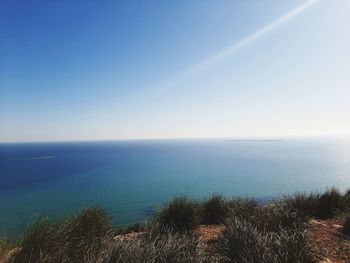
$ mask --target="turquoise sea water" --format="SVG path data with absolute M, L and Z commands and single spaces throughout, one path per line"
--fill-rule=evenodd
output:
M 334 185 L 342 190 L 350 187 L 350 138 L 321 138 L 315 139 L 285 138 L 281 140 L 252 140 L 248 141 L 211 139 L 203 140 L 165 140 L 141 141 L 57 143 L 0 144 L 0 233 L 15 233 L 26 228 L 29 221 L 41 213 L 54 217 L 59 217 L 76 212 L 81 208 L 89 206 L 100 206 L 105 208 L 111 213 L 115 224 L 129 224 L 146 220 L 156 207 L 176 195 L 184 194 L 196 198 L 203 198 L 215 192 L 229 196 L 234 195 L 262 198 L 276 197 L 282 194 L 303 191 L 323 190 Z

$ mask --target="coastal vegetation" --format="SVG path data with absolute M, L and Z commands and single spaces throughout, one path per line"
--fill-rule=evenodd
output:
M 185 196 L 178 196 L 158 209 L 150 223 L 128 227 L 114 227 L 107 212 L 99 208 L 87 208 L 75 215 L 54 222 L 43 216 L 38 217 L 19 238 L 0 242 L 0 262 L 12 263 L 81 262 L 91 263 L 138 262 L 215 262 L 258 263 L 271 262 L 275 263 L 290 262 L 318 262 L 323 259 L 313 241 L 319 224 L 326 229 L 325 220 L 334 220 L 340 224 L 330 223 L 340 228 L 338 238 L 344 239 L 343 257 L 350 258 L 350 191 L 343 193 L 333 188 L 321 193 L 299 193 L 282 197 L 273 201 L 262 203 L 255 199 L 241 198 L 229 198 L 216 194 L 203 201 L 193 200 Z M 313 238 L 308 238 L 311 232 Z
M 345 220 L 342 231 L 343 234 L 350 237 L 350 215 L 347 215 L 345 219 Z

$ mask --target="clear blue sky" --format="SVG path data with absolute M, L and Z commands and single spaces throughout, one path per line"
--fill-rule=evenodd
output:
M 350 134 L 350 0 L 297 0 L 285 1 L 275 0 L 253 1 L 239 0 L 207 1 L 203 0 L 179 1 L 24 1 L 1 0 L 0 8 L 0 141 L 35 141 L 202 137 L 231 137 Z

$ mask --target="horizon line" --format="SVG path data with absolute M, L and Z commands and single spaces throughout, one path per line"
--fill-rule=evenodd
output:
M 86 139 L 76 140 L 72 139 L 64 140 L 44 140 L 22 141 L 0 141 L 0 144 L 12 144 L 49 143 L 63 143 L 86 142 L 106 142 L 141 141 L 151 141 L 174 140 L 206 140 L 204 139 L 211 140 L 209 139 L 227 141 L 238 140 L 236 141 L 243 140 L 247 141 L 252 140 L 282 140 L 288 138 L 320 138 L 325 137 L 329 138 L 340 137 L 350 137 L 350 134 L 295 134 L 293 135 L 266 135 L 260 136 L 256 135 L 238 136 L 214 136 L 192 137 L 157 137 L 135 138 L 124 138 L 116 139 L 118 138 L 102 139 Z

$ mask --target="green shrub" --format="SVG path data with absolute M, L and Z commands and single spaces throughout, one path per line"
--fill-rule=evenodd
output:
M 313 193 L 309 194 L 303 193 L 295 193 L 295 194 L 283 198 L 282 201 L 291 207 L 296 211 L 298 212 L 300 216 L 308 217 L 312 217 L 316 215 L 318 208 L 320 196 L 318 193 Z
M 350 237 L 350 215 L 347 215 L 345 219 L 342 231 L 343 234 Z
M 63 222 L 63 229 L 65 241 L 64 248 L 64 253 L 66 257 L 70 258 L 70 262 L 78 262 L 87 255 L 87 251 L 89 252 L 88 257 L 91 258 L 98 255 L 100 249 L 101 249 L 103 240 L 107 236 L 108 232 L 111 228 L 111 222 L 110 217 L 107 212 L 102 209 L 98 208 L 88 208 L 83 210 L 77 215 L 73 216 L 69 218 Z
M 306 218 L 300 216 L 292 206 L 285 202 L 278 202 L 263 206 L 258 206 L 256 202 L 239 201 L 235 200 L 235 204 L 231 210 L 225 223 L 225 229 L 216 246 L 219 252 L 223 257 L 222 262 L 250 263 L 285 262 L 314 262 L 313 256 L 305 240 L 304 233 Z
M 345 193 L 344 198 L 345 209 L 348 211 L 350 211 L 350 189 Z
M 223 257 L 223 262 L 238 262 L 236 263 L 245 262 L 261 262 L 265 252 L 264 244 L 265 244 L 264 236 L 262 236 L 255 226 L 248 222 L 235 217 L 228 219 L 225 223 L 225 230 L 218 240 L 216 247 L 218 251 Z
M 227 203 L 228 214 L 232 217 L 237 217 L 241 219 L 248 219 L 254 217 L 254 219 L 257 215 L 258 202 L 254 199 L 240 198 L 233 198 L 235 199 L 228 200 Z
M 276 202 L 272 204 L 261 206 L 258 205 L 257 201 L 253 200 L 245 199 L 234 199 L 230 201 L 228 217 L 233 218 L 237 218 L 242 221 L 246 221 L 250 223 L 256 227 L 260 231 L 269 231 L 273 232 L 280 231 L 280 229 L 293 229 L 297 227 L 303 227 L 306 220 L 298 215 L 295 209 L 294 209 L 288 204 L 284 202 Z
M 167 228 L 171 228 L 177 231 L 189 231 L 199 224 L 200 220 L 199 215 L 199 205 L 190 200 L 186 196 L 181 196 L 175 198 L 168 203 L 157 212 L 156 217 L 156 222 L 162 226 Z
M 44 217 L 39 217 L 29 228 L 22 238 L 20 245 L 21 249 L 14 255 L 13 262 L 16 263 L 36 262 L 44 263 L 48 262 L 52 263 L 57 262 L 84 262 L 88 260 L 96 260 L 102 247 L 102 244 L 110 228 L 110 220 L 108 214 L 103 210 L 96 208 L 90 208 L 82 210 L 78 215 L 70 217 L 65 220 L 58 222 L 50 222 Z
M 316 216 L 323 219 L 332 217 L 337 213 L 345 210 L 345 205 L 344 198 L 340 192 L 337 189 L 333 188 L 329 190 L 328 190 L 320 196 L 318 205 L 316 213 Z
M 180 263 L 201 262 L 201 255 L 199 251 L 198 243 L 193 235 L 177 233 L 164 229 L 160 230 L 157 226 L 148 230 L 147 233 L 135 240 L 123 241 L 118 241 L 113 244 L 113 246 L 103 253 L 105 255 L 97 262 L 104 263 L 127 263 L 131 262 L 136 263 L 151 263 L 155 262 L 164 263 Z
M 63 245 L 62 239 L 66 233 L 63 233 L 61 228 L 58 224 L 49 222 L 46 217 L 41 216 L 35 220 L 24 234 L 20 243 L 20 250 L 14 255 L 13 262 L 15 263 L 38 262 L 49 262 L 54 260 L 54 256 Z
M 290 231 L 282 230 L 278 233 L 268 234 L 267 243 L 269 248 L 268 249 L 269 253 L 267 253 L 269 257 L 266 262 L 292 263 L 296 262 L 305 263 L 313 263 L 318 261 L 313 253 L 312 249 L 309 244 L 305 237 L 305 232 L 299 228 L 294 231 Z
M 111 228 L 111 220 L 109 214 L 105 210 L 98 208 L 85 208 L 78 214 L 69 218 L 64 222 L 65 230 L 69 237 L 73 239 L 78 239 L 91 240 L 105 236 Z
M 222 236 L 220 236 L 216 246 L 219 252 L 223 257 L 222 262 L 247 263 L 267 263 L 274 262 L 278 263 L 299 262 L 307 263 L 315 262 L 312 254 L 305 240 L 304 233 L 301 229 L 294 229 L 294 231 L 288 231 L 282 228 L 278 231 L 272 232 L 261 230 L 250 222 L 234 217 L 228 219 L 225 224 L 226 228 Z
M 208 224 L 217 224 L 222 223 L 225 219 L 227 212 L 228 212 L 227 205 L 226 201 L 222 195 L 214 194 L 208 200 L 204 202 L 203 207 L 203 223 Z
M 343 212 L 350 208 L 350 190 L 346 192 L 344 196 L 335 188 L 331 188 L 322 194 L 313 193 L 311 194 L 297 193 L 291 196 L 284 198 L 283 201 L 295 209 L 301 216 L 312 217 L 316 217 L 324 219 L 329 218 L 335 216 L 338 212 Z
M 306 227 L 305 222 L 306 224 L 306 220 L 304 217 L 300 217 L 296 211 L 289 205 L 282 202 L 276 202 L 276 203 L 257 208 L 257 215 L 253 219 L 255 220 L 254 224 L 261 230 L 263 231 L 278 232 L 282 230 L 293 231 L 298 228 L 302 228 Z M 247 219 L 251 221 L 251 219 Z

